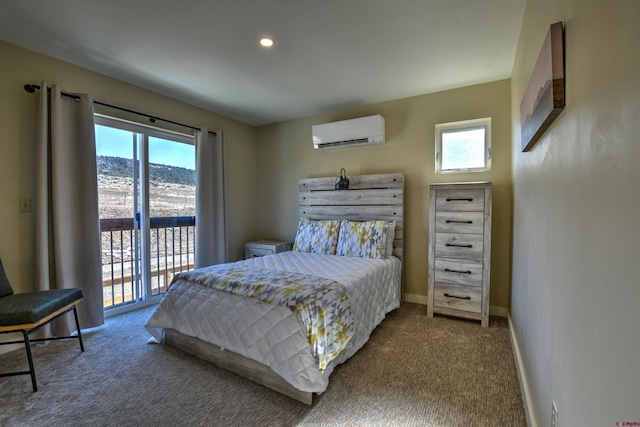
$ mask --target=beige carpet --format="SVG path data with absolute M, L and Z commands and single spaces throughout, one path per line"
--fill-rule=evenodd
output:
M 479 323 L 442 317 L 426 318 L 426 306 L 405 303 L 400 309 L 390 314 L 374 332 L 369 342 L 354 357 L 333 372 L 327 392 L 314 398 L 313 406 L 305 405 L 271 391 L 168 346 L 146 344 L 148 336 L 143 327 L 152 310 L 148 308 L 109 319 L 105 325 L 84 334 L 86 351 L 80 354 L 77 341 L 56 341 L 46 346 L 33 348 L 39 391 L 33 394 L 29 376 L 0 378 L 0 426 L 380 426 L 525 426 L 526 422 L 505 318 L 492 317 L 490 328 L 481 328 Z M 0 355 L 0 372 L 27 368 L 25 357 L 23 350 Z

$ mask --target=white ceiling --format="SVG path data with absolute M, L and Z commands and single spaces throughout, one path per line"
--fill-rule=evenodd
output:
M 28 48 L 253 125 L 260 125 L 332 111 L 348 107 L 385 101 L 503 79 L 510 78 L 526 0 L 130 0 L 0 0 L 0 39 Z M 264 35 L 274 37 L 276 45 L 270 49 L 261 48 L 257 40 Z

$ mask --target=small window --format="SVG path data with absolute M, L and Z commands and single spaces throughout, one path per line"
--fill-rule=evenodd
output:
M 440 124 L 436 125 L 436 173 L 466 173 L 487 171 L 491 169 L 491 118 L 480 119 Z

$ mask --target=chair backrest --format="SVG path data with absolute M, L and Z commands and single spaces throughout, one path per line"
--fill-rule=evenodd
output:
M 13 290 L 5 273 L 2 263 L 2 262 L 0 258 L 0 298 L 13 294 Z

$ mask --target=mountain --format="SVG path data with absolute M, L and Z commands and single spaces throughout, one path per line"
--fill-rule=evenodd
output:
M 195 186 L 195 170 L 172 166 L 150 163 L 149 166 L 150 183 L 169 183 Z M 97 156 L 97 169 L 98 175 L 103 175 L 117 177 L 133 177 L 134 163 L 132 159 L 127 159 L 118 157 L 102 156 Z

